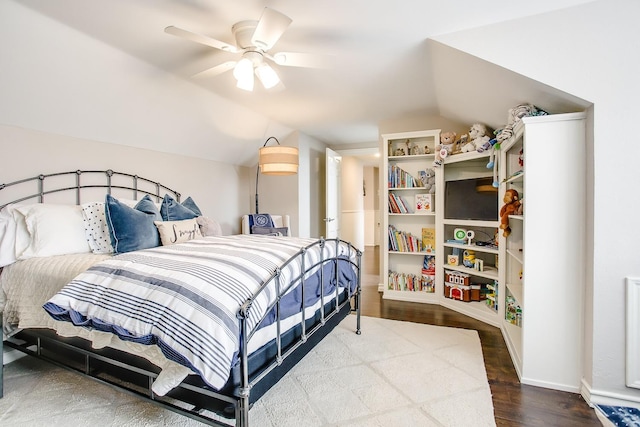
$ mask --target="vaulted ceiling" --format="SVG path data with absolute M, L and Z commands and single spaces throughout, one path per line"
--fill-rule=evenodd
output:
M 576 111 L 585 105 L 583 101 L 429 39 L 435 36 L 587 3 L 587 0 L 537 0 L 533 2 L 515 2 L 511 0 L 487 0 L 483 2 L 422 0 L 326 0 L 320 1 L 270 0 L 21 0 L 21 4 L 123 51 L 281 123 L 332 145 L 364 143 L 378 140 L 378 122 L 412 114 L 440 115 L 463 123 L 480 121 L 495 127 L 502 125 L 508 106 L 525 100 L 543 105 L 549 110 Z M 171 25 L 233 44 L 232 24 L 244 20 L 258 20 L 266 6 L 289 16 L 293 21 L 271 51 L 309 52 L 323 67 L 309 68 L 274 66 L 285 87 L 275 91 L 267 91 L 258 84 L 252 93 L 237 89 L 231 70 L 216 76 L 193 76 L 216 65 L 239 58 L 229 53 L 164 33 L 164 28 Z M 499 83 L 503 89 L 498 94 L 493 88 Z

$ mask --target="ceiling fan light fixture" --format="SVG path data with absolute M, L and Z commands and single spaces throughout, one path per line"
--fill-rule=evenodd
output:
M 238 61 L 234 68 L 233 74 L 234 78 L 239 81 L 244 80 L 248 80 L 249 78 L 253 79 L 253 62 L 249 59 L 245 57 Z
M 273 68 L 266 64 L 267 63 L 263 63 L 258 65 L 255 69 L 255 73 L 258 77 L 265 88 L 265 89 L 269 89 L 277 85 L 280 81 L 279 77 Z
M 243 90 L 249 91 L 249 92 L 253 91 L 254 85 L 254 78 L 252 73 L 250 76 L 241 78 L 237 80 L 237 87 Z

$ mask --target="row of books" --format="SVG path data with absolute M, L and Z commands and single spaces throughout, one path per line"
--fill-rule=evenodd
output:
M 396 165 L 389 165 L 388 170 L 388 188 L 409 188 L 422 187 L 424 186 L 421 180 L 414 178 L 413 176 Z
M 422 239 L 406 232 L 397 230 L 394 225 L 389 225 L 388 234 L 389 241 L 388 248 L 390 251 L 407 252 L 422 252 L 423 250 Z
M 392 193 L 389 193 L 389 213 L 413 213 L 409 209 L 407 204 L 401 196 L 396 195 Z
M 392 271 L 389 271 L 388 284 L 388 290 L 422 292 L 431 293 L 435 293 L 435 275 L 420 275 L 400 273 Z

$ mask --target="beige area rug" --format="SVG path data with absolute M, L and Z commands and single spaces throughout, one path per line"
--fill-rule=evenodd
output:
M 348 317 L 292 370 L 254 405 L 250 412 L 250 425 L 258 427 L 346 426 L 400 427 L 429 426 L 495 426 L 493 407 L 477 331 L 419 324 L 367 317 L 362 317 L 362 336 L 354 335 L 356 316 Z M 56 425 L 81 426 L 193 426 L 202 424 L 90 380 L 31 358 L 23 358 L 5 366 L 5 397 L 0 400 L 0 426 L 49 426 Z

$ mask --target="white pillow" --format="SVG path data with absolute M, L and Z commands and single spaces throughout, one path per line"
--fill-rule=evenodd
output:
M 154 221 L 160 235 L 160 238 L 163 246 L 185 242 L 197 238 L 202 238 L 199 226 L 195 218 L 190 219 L 173 221 Z
M 16 211 L 17 207 L 22 205 L 11 204 L 4 207 L 0 212 L 0 268 L 17 261 L 17 249 L 21 252 L 28 246 L 29 240 L 29 236 L 24 219 L 23 215 Z
M 34 204 L 17 208 L 17 211 L 23 215 L 30 238 L 29 244 L 22 253 L 16 252 L 17 258 L 21 259 L 77 253 L 87 253 L 92 252 L 86 239 L 81 207 L 74 205 Z
M 89 202 L 81 205 L 83 221 L 85 230 L 85 235 L 92 252 L 98 254 L 109 254 L 114 252 L 105 215 L 105 202 Z
M 216 221 L 210 218 L 202 216 L 200 216 L 195 219 L 200 227 L 200 230 L 203 236 L 222 236 L 222 230 L 220 224 Z

